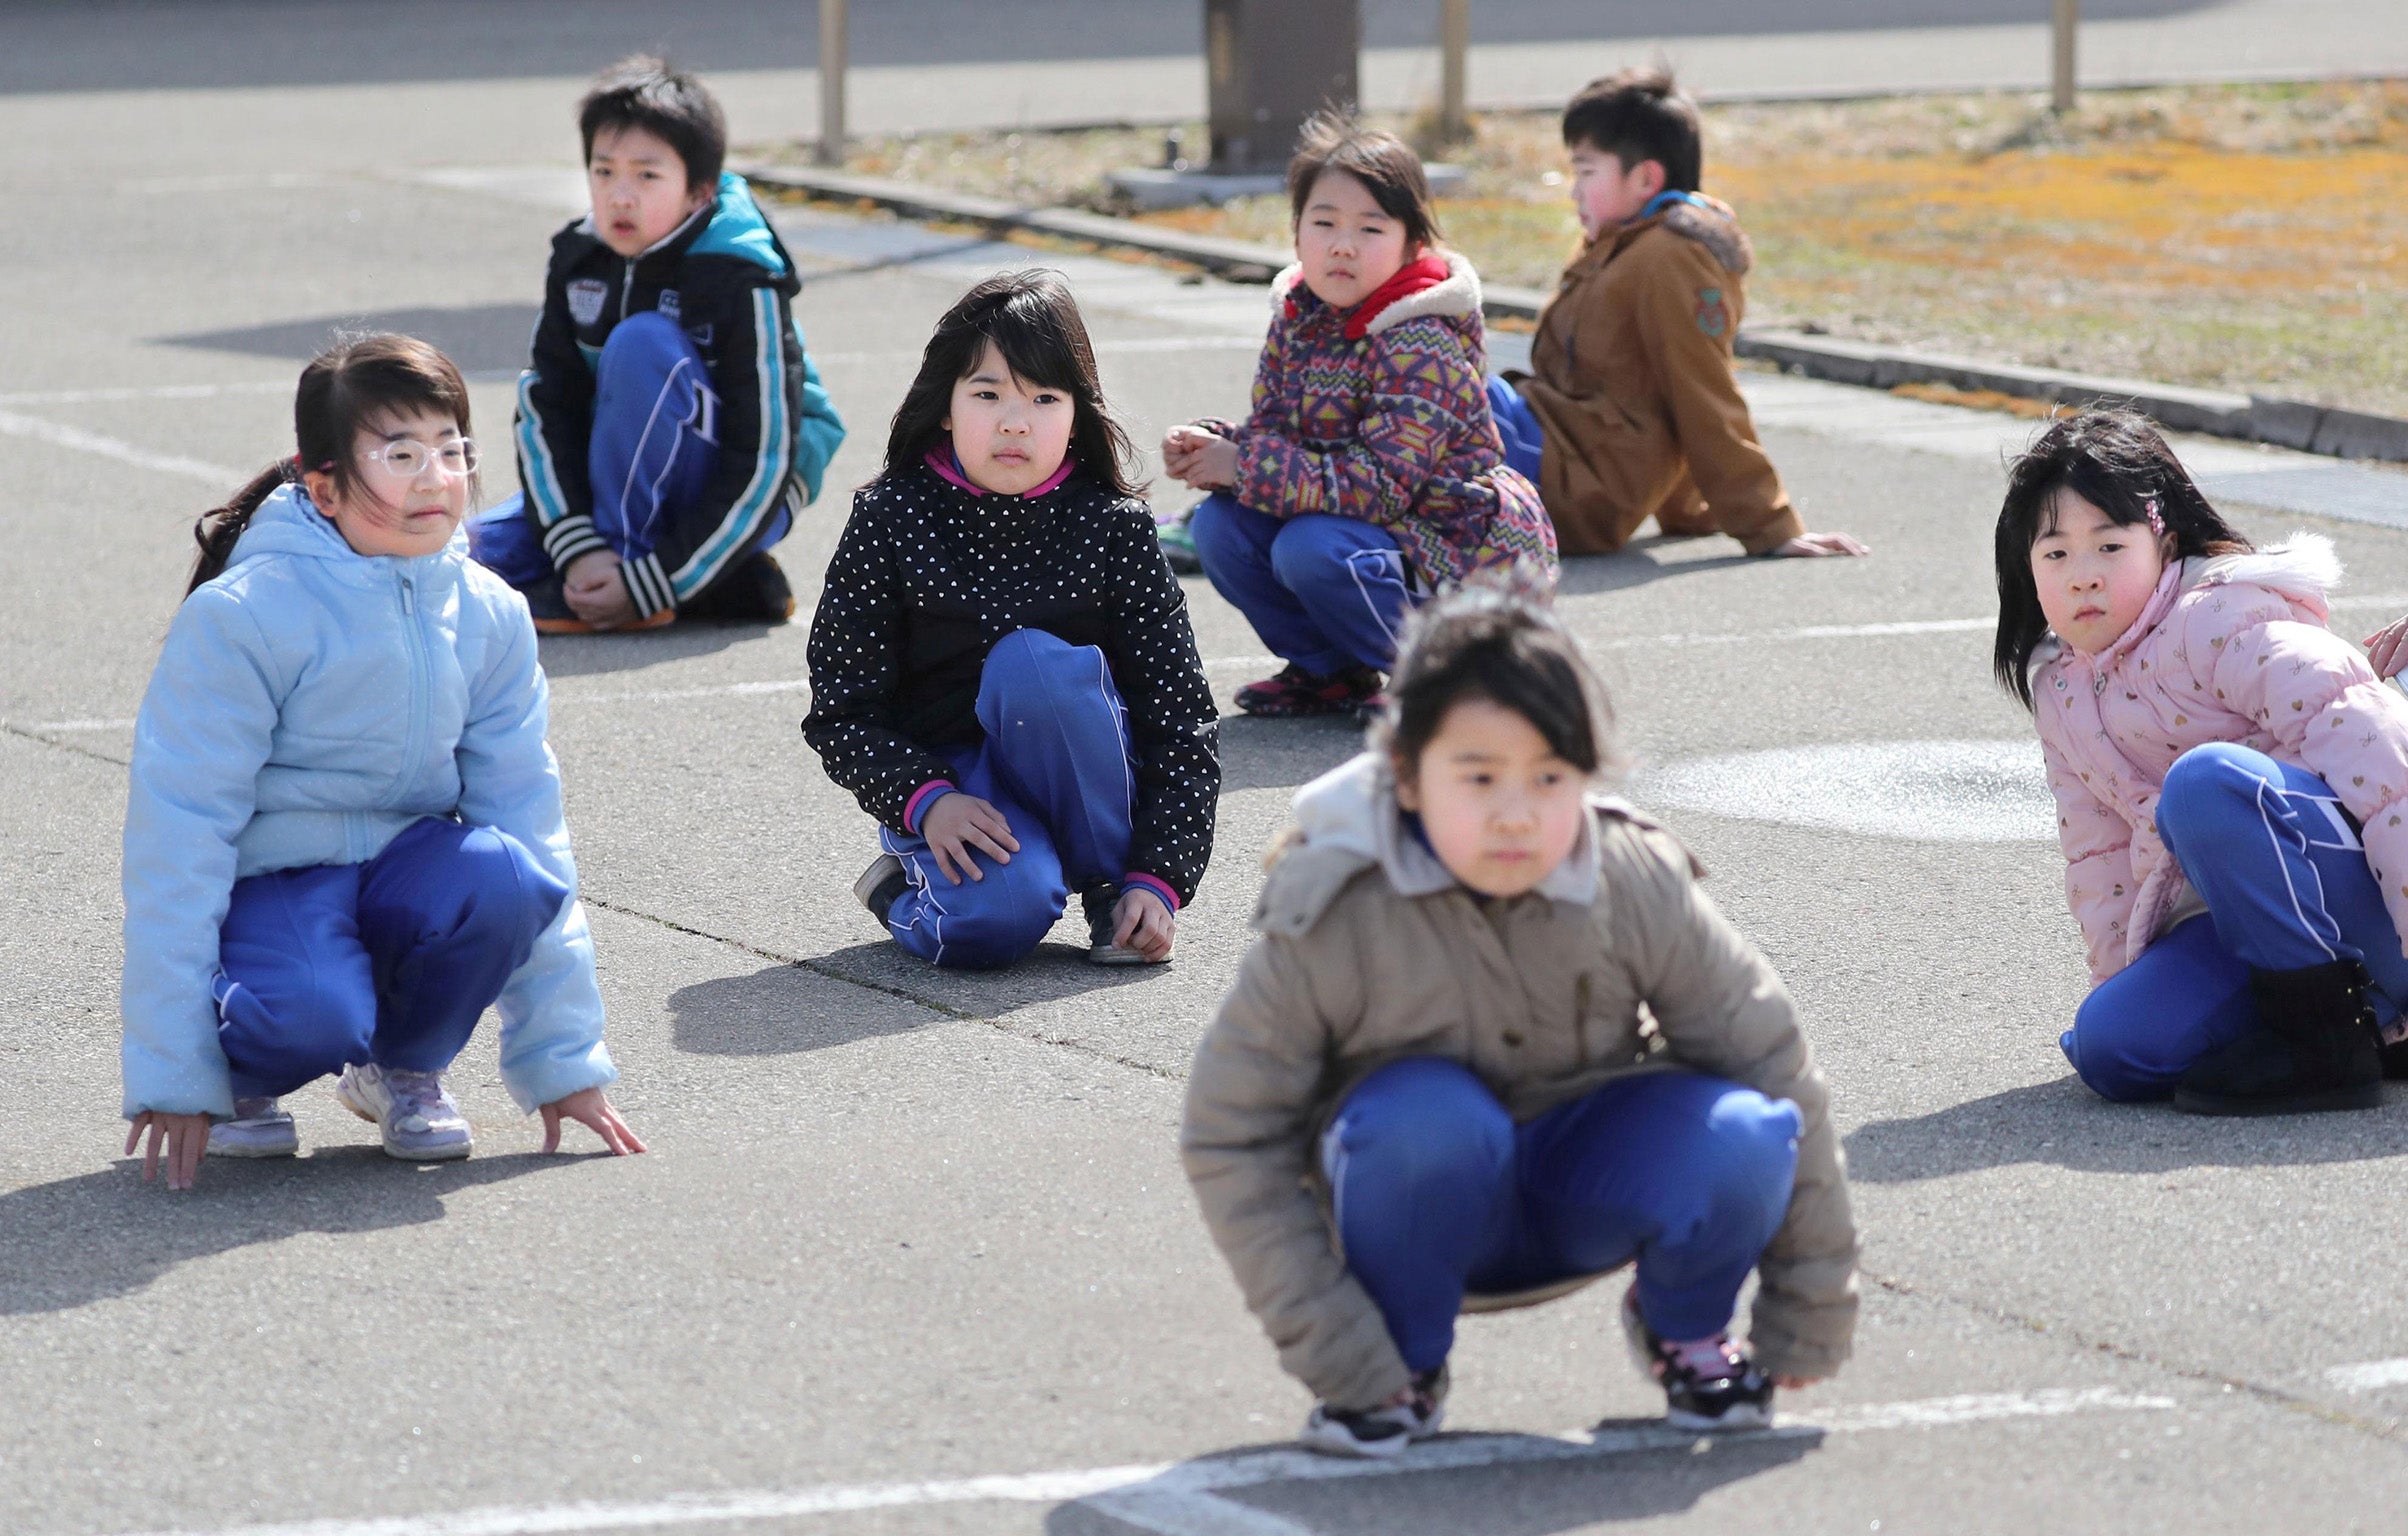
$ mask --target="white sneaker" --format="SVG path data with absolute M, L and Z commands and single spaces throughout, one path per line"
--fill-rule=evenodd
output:
M 298 1137 L 292 1116 L 282 1109 L 277 1097 L 236 1099 L 233 1118 L 212 1123 L 205 1151 L 212 1156 L 247 1158 L 291 1157 L 298 1154 Z
M 1447 1379 L 1444 1367 L 1416 1378 L 1408 1402 L 1352 1412 L 1333 1409 L 1326 1402 L 1316 1403 L 1297 1438 L 1305 1448 L 1324 1454 L 1362 1459 L 1379 1459 L 1396 1456 L 1416 1441 L 1438 1433 L 1443 1421 Z
M 394 1158 L 413 1161 L 440 1161 L 468 1158 L 474 1148 L 470 1125 L 445 1090 L 439 1073 L 382 1069 L 372 1063 L 347 1066 L 337 1083 L 337 1096 L 355 1115 L 379 1125 L 383 1149 Z

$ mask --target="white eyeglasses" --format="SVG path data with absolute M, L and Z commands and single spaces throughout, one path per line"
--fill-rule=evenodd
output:
M 445 480 L 463 479 L 475 473 L 482 461 L 477 445 L 472 439 L 457 438 L 433 447 L 410 440 L 395 441 L 361 453 L 363 460 L 376 466 L 389 478 L 402 482 L 416 481 L 431 463 Z

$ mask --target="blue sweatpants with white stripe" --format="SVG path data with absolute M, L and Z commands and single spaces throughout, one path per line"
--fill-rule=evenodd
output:
M 1423 1373 L 1445 1362 L 1466 1292 L 1506 1295 L 1635 1261 L 1641 1314 L 1661 1337 L 1684 1341 L 1713 1337 L 1728 1326 L 1743 1282 L 1786 1217 L 1794 1180 L 1800 1113 L 1794 1104 L 1712 1076 L 1675 1070 L 1625 1076 L 1520 1125 L 1472 1070 L 1449 1058 L 1412 1057 L 1388 1064 L 1353 1087 L 1323 1135 L 1319 1151 L 1347 1267 L 1378 1306 L 1408 1369 Z
M 594 415 L 588 456 L 595 530 L 624 561 L 653 553 L 661 526 L 698 502 L 719 459 L 716 424 L 719 403 L 695 344 L 678 324 L 653 310 L 630 316 L 612 329 L 597 363 Z M 523 495 L 512 495 L 470 521 L 471 548 L 476 559 L 520 589 L 536 588 L 556 574 L 525 509 Z M 770 548 L 789 532 L 792 516 L 782 501 L 746 552 Z
M 2327 783 L 2307 770 L 2239 745 L 2216 742 L 2184 753 L 2166 774 L 2156 816 L 2159 835 L 2209 909 L 2154 941 L 2133 963 L 2092 991 L 2059 1043 L 2084 1083 L 2112 1101 L 2167 1097 L 2185 1070 L 2203 1055 L 2254 1027 L 2258 1019 L 2249 983 L 2252 970 L 2287 971 L 2356 959 L 2373 979 L 2372 1007 L 2385 1024 L 2398 1017 L 2408 999 L 2408 960 L 2365 856 L 2356 827 Z
M 414 823 L 365 863 L 302 867 L 237 880 L 220 931 L 220 969 L 213 983 L 220 1037 L 238 1099 L 281 1095 L 355 1063 L 413 1071 L 440 1071 L 462 1051 L 478 1021 L 557 915 L 569 889 L 537 865 L 522 844 L 498 830 L 430 817 Z
M 1385 671 L 1393 665 L 1405 616 L 1415 602 L 1399 545 L 1389 533 L 1367 522 L 1322 513 L 1280 518 L 1245 507 L 1226 493 L 1214 493 L 1196 506 L 1188 526 L 1204 573 L 1218 592 L 1245 615 L 1270 651 L 1310 673 L 1328 675 L 1358 665 Z
M 950 760 L 957 789 L 995 805 L 1020 846 L 1005 864 L 975 850 L 968 854 L 981 877 L 951 884 L 923 838 L 881 827 L 882 848 L 901 859 L 910 884 L 889 911 L 889 929 L 907 952 L 942 966 L 991 969 L 1012 964 L 1034 949 L 1062 915 L 1071 892 L 1120 878 L 1128 871 L 1136 773 L 1124 705 L 1100 648 L 1072 645 L 1045 631 L 1023 629 L 998 640 L 984 664 L 975 711 L 985 738 L 967 749 L 938 749 Z

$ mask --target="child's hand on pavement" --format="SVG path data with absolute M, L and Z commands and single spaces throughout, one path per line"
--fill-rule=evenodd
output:
M 992 803 L 957 790 L 941 795 L 921 818 L 920 835 L 929 845 L 940 869 L 952 885 L 961 885 L 964 874 L 973 881 L 983 881 L 984 875 L 969 855 L 972 848 L 984 850 L 996 863 L 1008 863 L 1019 845 L 1002 813 Z
M 149 1141 L 144 1151 L 143 1180 L 149 1183 L 159 1171 L 162 1149 L 165 1153 L 167 1188 L 175 1192 L 192 1190 L 199 1166 L 207 1146 L 211 1121 L 207 1114 L 176 1114 L 147 1110 L 132 1121 L 124 1149 L 130 1157 L 147 1131 Z
M 2365 643 L 2370 664 L 2379 677 L 2393 677 L 2408 665 L 2408 617 L 2403 617 L 2366 639 Z
M 1811 558 L 1837 556 L 1864 556 L 1870 553 L 1869 548 L 1859 540 L 1845 533 L 1818 533 L 1808 532 L 1793 538 L 1764 552 L 1762 558 Z
M 647 1151 L 646 1146 L 616 1112 L 601 1088 L 589 1086 L 543 1106 L 540 1110 L 545 1129 L 544 1153 L 559 1151 L 563 1119 L 572 1119 L 587 1126 L 599 1136 L 612 1154 L 620 1156 Z
M 563 573 L 563 596 L 571 610 L 587 623 L 602 629 L 632 622 L 637 616 L 621 568 L 620 558 L 614 551 L 598 550 L 576 558 Z
M 1177 919 L 1158 893 L 1139 887 L 1133 887 L 1120 894 L 1115 909 L 1114 945 L 1137 952 L 1150 964 L 1169 959 Z

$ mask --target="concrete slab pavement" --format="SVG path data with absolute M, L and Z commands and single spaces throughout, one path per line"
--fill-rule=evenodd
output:
M 1352 750 L 1339 727 L 1229 721 L 1221 850 L 1169 970 L 1111 977 L 1056 951 L 1005 977 L 951 977 L 902 961 L 844 896 L 871 831 L 800 746 L 802 625 L 546 642 L 562 754 L 631 1117 L 656 1150 L 631 1162 L 537 1158 L 535 1128 L 506 1109 L 482 1039 L 457 1074 L 485 1147 L 468 1165 L 421 1171 L 387 1163 L 323 1092 L 295 1097 L 312 1155 L 282 1169 L 210 1164 L 194 1197 L 172 1201 L 115 1158 L 115 858 L 126 729 L 184 567 L 186 520 L 229 486 L 41 432 L 0 432 L 12 603 L 0 606 L 0 1124 L 0 1397 L 37 1407 L 0 1449 L 0 1529 L 69 1536 L 308 1527 L 312 1536 L 553 1530 L 1568 1531 L 1629 1523 L 1843 1530 L 2378 1528 L 2402 1495 L 2408 1316 L 2379 1278 L 2401 1250 L 2402 1111 L 2236 1126 L 2101 1105 L 2070 1082 L 2052 1044 L 2084 981 L 2045 841 L 1944 842 L 1772 818 L 1749 804 L 1661 805 L 1714 872 L 1709 888 L 1776 960 L 1805 1007 L 1855 1166 L 1870 1280 L 1858 1360 L 1834 1383 L 1788 1400 L 1795 1434 L 1704 1447 L 1635 1431 L 1651 1394 L 1620 1360 L 1610 1283 L 1554 1307 L 1466 1324 L 1454 1422 L 1515 1438 L 1448 1440 L 1399 1475 L 1339 1477 L 1267 1454 L 1302 1413 L 1195 1222 L 1170 1146 L 1185 1059 L 1240 951 L 1263 846 L 1296 785 Z M 1737 752 L 2028 741 L 2029 723 L 1987 682 L 1988 532 L 2010 420 L 1767 376 L 1750 380 L 1773 451 L 1814 520 L 1865 535 L 1875 559 L 1766 567 L 1712 541 L 1654 542 L 1567 570 L 1563 606 L 1613 680 L 1643 799 L 1684 765 Z M 461 346 L 503 347 L 558 213 L 556 171 L 398 165 L 359 206 L 243 179 L 201 205 L 113 183 L 88 195 L 80 258 L 38 266 L 45 303 L 12 315 L 4 411 L 136 449 L 238 468 L 278 449 L 300 324 L 343 313 L 450 316 Z M 799 213 L 786 228 L 817 270 L 801 313 L 854 434 L 830 483 L 863 480 L 930 320 L 974 274 L 1039 259 L 1066 267 L 1089 309 L 1111 392 L 1140 433 L 1244 398 L 1262 291 Z M 2354 567 L 2342 613 L 2369 626 L 2408 605 L 2408 545 L 2396 524 L 2331 520 L 2344 498 L 2316 480 L 2298 512 L 2241 511 L 2253 537 L 2317 526 Z M 1200 638 L 1222 696 L 1261 663 L 1242 619 L 1191 581 Z M 837 502 L 823 502 L 786 548 L 806 596 L 835 539 Z M 0 167 L 13 197 L 57 196 L 49 166 Z M 476 391 L 487 437 L 508 410 L 498 378 Z M 1611 1418 L 1587 1450 L 1545 1437 Z

